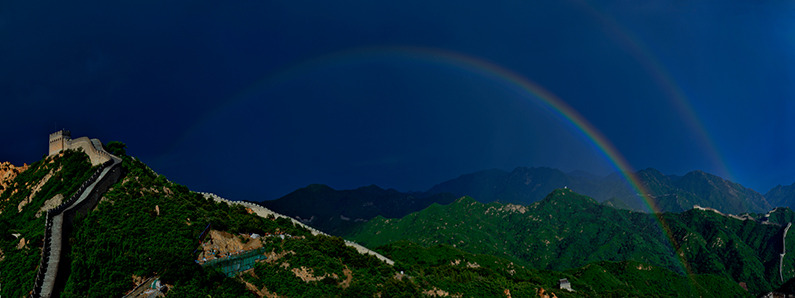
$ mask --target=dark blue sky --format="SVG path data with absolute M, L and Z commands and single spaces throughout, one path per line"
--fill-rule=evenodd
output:
M 272 199 L 311 183 L 324 183 L 340 189 L 372 184 L 404 190 L 421 190 L 464 173 L 491 168 L 511 169 L 517 166 L 544 166 L 606 174 L 617 169 L 576 127 L 500 77 L 422 53 L 446 52 L 498 65 L 546 88 L 576 110 L 606 136 L 636 169 L 652 167 L 673 175 L 699 169 L 721 175 L 764 193 L 774 185 L 795 183 L 795 21 L 795 1 L 704 1 L 655 0 L 649 1 L 500 1 L 189 1 L 111 3 L 104 1 L 51 2 L 17 1 L 0 4 L 0 138 L 0 160 L 31 163 L 46 153 L 47 134 L 59 127 L 71 129 L 74 135 L 126 142 L 131 152 L 162 174 L 195 190 L 213 191 L 233 199 Z

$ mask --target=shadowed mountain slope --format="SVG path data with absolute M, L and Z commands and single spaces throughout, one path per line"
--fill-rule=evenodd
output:
M 336 190 L 325 185 L 313 184 L 295 191 L 277 200 L 259 202 L 257 203 L 277 212 L 289 215 L 325 232 L 336 235 L 343 234 L 358 223 L 366 221 L 378 215 L 397 218 L 422 209 L 433 203 L 448 204 L 456 198 L 452 195 L 445 193 L 429 195 L 424 195 L 420 193 L 403 193 L 390 188 L 386 190 L 374 185 L 367 186 L 352 190 Z
M 795 208 L 795 183 L 787 186 L 778 185 L 767 192 L 764 196 L 769 201 L 771 205 L 778 207 L 784 207 Z

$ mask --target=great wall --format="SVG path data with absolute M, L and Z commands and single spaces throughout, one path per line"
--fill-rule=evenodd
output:
M 793 223 L 788 223 L 785 229 L 784 230 L 782 240 L 782 252 L 780 255 L 780 260 L 779 264 L 780 264 L 779 268 L 780 274 L 780 279 L 783 283 L 784 282 L 783 275 L 783 270 L 784 260 L 786 253 L 786 239 L 788 231 Z
M 704 211 L 713 212 L 718 214 L 722 216 L 728 217 L 742 221 L 750 220 L 751 221 L 755 221 L 765 225 L 769 225 L 780 226 L 780 224 L 770 222 L 766 219 L 772 216 L 770 215 L 778 209 L 778 206 L 770 211 L 764 216 L 764 220 L 758 220 L 746 214 L 739 216 L 731 214 L 725 214 L 713 208 L 706 207 L 702 207 L 698 205 L 694 205 L 693 209 Z M 786 238 L 789 230 L 792 225 L 790 221 L 783 230 L 782 243 L 782 252 L 780 255 L 779 268 L 780 280 L 784 282 L 783 276 L 783 272 L 784 260 L 786 253 Z
M 716 209 L 708 207 L 702 207 L 698 205 L 693 205 L 693 209 L 704 211 L 708 211 L 716 213 L 721 216 L 728 217 L 743 221 L 749 220 L 758 222 L 762 224 L 769 225 L 778 225 L 778 224 L 770 222 L 766 220 L 761 221 L 754 218 L 747 214 L 743 214 L 740 216 L 732 214 L 725 214 Z M 766 218 L 769 217 L 770 213 L 774 212 L 776 209 L 771 210 L 766 216 Z
M 50 135 L 50 148 L 49 155 L 54 155 L 64 150 L 81 150 L 87 154 L 94 166 L 100 165 L 99 169 L 87 180 L 80 187 L 71 198 L 46 212 L 44 244 L 41 257 L 32 292 L 30 297 L 51 297 L 62 289 L 66 281 L 70 263 L 68 259 L 70 248 L 68 240 L 73 228 L 72 225 L 75 215 L 87 213 L 95 207 L 103 195 L 122 175 L 121 159 L 106 152 L 98 139 L 88 139 L 87 137 L 71 140 L 68 131 L 60 131 Z
M 69 131 L 64 130 L 49 134 L 49 156 L 55 155 L 65 150 L 78 150 L 87 154 L 93 166 L 100 166 L 94 174 L 82 184 L 72 197 L 45 213 L 45 232 L 41 257 L 30 297 L 49 297 L 56 296 L 63 288 L 66 282 L 70 264 L 68 257 L 70 247 L 68 240 L 73 230 L 72 226 L 74 218 L 78 214 L 86 214 L 96 207 L 102 196 L 111 186 L 120 180 L 122 173 L 121 159 L 105 151 L 100 140 L 86 137 L 72 139 Z M 224 202 L 231 205 L 241 205 L 251 209 L 259 216 L 266 217 L 270 216 L 288 218 L 294 223 L 307 229 L 314 235 L 329 235 L 306 225 L 290 217 L 272 211 L 254 203 L 227 200 L 211 193 L 200 193 L 207 198 L 219 202 Z M 392 266 L 395 262 L 356 243 L 345 240 L 345 244 L 356 249 L 359 253 L 372 255 Z
M 212 193 L 198 192 L 207 198 L 219 202 L 224 202 L 230 205 L 240 205 L 250 209 L 259 216 L 264 217 L 272 216 L 276 218 L 286 218 L 291 220 L 294 224 L 307 229 L 314 235 L 320 235 L 331 236 L 325 233 L 307 225 L 291 217 L 280 214 L 262 206 L 254 203 L 241 201 L 232 201 L 221 197 Z M 394 265 L 394 261 L 378 253 L 356 243 L 348 240 L 343 240 L 347 246 L 355 248 L 360 254 L 369 254 L 390 265 Z

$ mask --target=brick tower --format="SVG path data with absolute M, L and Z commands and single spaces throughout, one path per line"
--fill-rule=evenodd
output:
M 57 154 L 63 150 L 68 146 L 68 143 L 71 138 L 71 132 L 67 130 L 60 130 L 49 135 L 49 155 Z

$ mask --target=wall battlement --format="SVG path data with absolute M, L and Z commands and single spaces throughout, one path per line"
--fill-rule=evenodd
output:
M 66 149 L 71 138 L 71 132 L 67 130 L 61 130 L 53 133 L 49 134 L 49 154 L 50 156 L 58 153 Z

